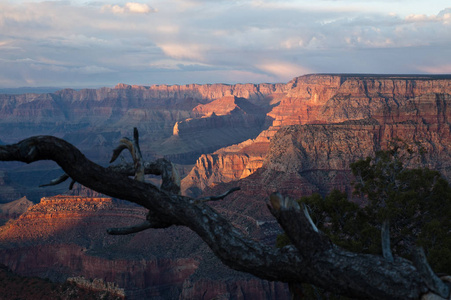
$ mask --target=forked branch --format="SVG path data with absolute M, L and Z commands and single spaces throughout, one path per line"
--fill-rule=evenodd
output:
M 75 147 L 63 140 L 49 136 L 40 136 L 27 139 L 13 145 L 0 146 L 0 160 L 9 161 L 13 160 L 29 163 L 40 160 L 52 160 L 59 164 L 65 173 L 74 180 L 87 187 L 101 193 L 138 204 L 150 210 L 146 222 L 127 230 L 136 232 L 142 229 L 155 228 L 163 228 L 174 225 L 186 226 L 196 233 L 222 262 L 233 269 L 252 274 L 263 279 L 293 283 L 310 283 L 330 291 L 356 298 L 381 299 L 420 299 L 422 295 L 437 290 L 424 278 L 428 272 L 423 272 L 410 261 L 397 257 L 391 263 L 379 255 L 369 255 L 349 252 L 337 247 L 324 235 L 313 227 L 307 213 L 289 199 L 283 197 L 279 194 L 270 198 L 269 209 L 292 241 L 295 247 L 289 246 L 279 249 L 267 246 L 250 238 L 239 231 L 223 217 L 204 202 L 195 203 L 195 199 L 182 196 L 172 191 L 175 184 L 169 189 L 158 188 L 151 184 L 130 178 L 127 174 L 102 167 L 90 161 Z M 171 178 L 172 168 L 170 163 L 161 162 L 158 166 L 160 172 Z M 121 234 L 121 229 L 112 232 Z M 441 294 L 449 298 L 445 291 Z
M 134 163 L 135 173 L 135 179 L 143 182 L 145 173 L 144 170 L 144 164 L 139 144 L 139 134 L 137 129 L 135 126 L 134 131 L 134 137 L 133 141 L 125 137 L 121 139 L 118 147 L 113 151 L 113 155 L 110 161 L 110 163 L 114 162 L 118 158 L 120 154 L 123 150 L 128 149 L 131 154 Z

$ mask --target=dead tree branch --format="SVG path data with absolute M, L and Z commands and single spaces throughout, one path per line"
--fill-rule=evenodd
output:
M 236 191 L 240 190 L 240 187 L 235 187 L 231 189 L 220 195 L 216 196 L 212 196 L 198 199 L 194 200 L 194 204 L 202 203 L 203 202 L 216 201 L 224 199 L 227 196 Z
M 173 181 L 168 180 L 169 188 L 158 188 L 151 184 L 130 178 L 127 174 L 97 165 L 89 160 L 75 147 L 61 139 L 49 136 L 36 136 L 12 145 L 0 146 L 0 160 L 30 163 L 40 160 L 52 160 L 59 164 L 66 174 L 79 183 L 101 193 L 138 204 L 150 210 L 146 223 L 128 229 L 128 233 L 147 228 L 164 228 L 173 225 L 186 226 L 196 233 L 222 262 L 233 269 L 252 274 L 266 280 L 294 283 L 310 283 L 330 291 L 356 298 L 379 299 L 420 299 L 422 295 L 435 290 L 424 278 L 426 273 L 420 271 L 408 260 L 397 257 L 391 263 L 381 256 L 353 253 L 342 249 L 331 243 L 327 236 L 315 230 L 305 213 L 291 201 L 281 197 L 272 197 L 269 209 L 295 245 L 277 249 L 257 242 L 244 235 L 225 219 L 204 202 L 195 203 L 194 199 L 179 195 Z M 161 175 L 173 178 L 172 164 L 163 161 L 154 165 Z M 117 228 L 113 233 L 120 233 Z
M 390 238 L 389 221 L 385 219 L 382 226 L 381 235 L 382 251 L 383 257 L 388 260 L 386 261 L 393 262 L 393 256 L 391 251 L 390 242 Z
M 124 149 L 128 149 L 131 153 L 134 164 L 135 174 L 135 179 L 139 181 L 144 181 L 144 164 L 139 144 L 139 134 L 137 129 L 135 126 L 134 131 L 134 137 L 133 141 L 125 137 L 120 140 L 120 145 L 113 151 L 113 155 L 110 161 L 110 163 L 114 162 L 118 158 L 120 154 Z

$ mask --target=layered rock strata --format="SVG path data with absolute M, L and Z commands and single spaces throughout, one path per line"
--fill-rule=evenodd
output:
M 57 281 L 64 281 L 68 279 L 92 290 L 123 294 L 129 299 L 200 299 L 206 293 L 213 298 L 226 295 L 230 298 L 270 299 L 266 295 L 280 295 L 282 299 L 287 296 L 286 286 L 282 284 L 272 284 L 229 270 L 214 257 L 203 242 L 191 232 L 182 228 L 172 228 L 165 230 L 149 230 L 135 235 L 123 236 L 111 236 L 105 233 L 107 228 L 128 226 L 142 222 L 145 217 L 145 209 L 106 198 L 84 198 L 76 196 L 43 197 L 42 202 L 31 207 L 16 220 L 0 228 L 0 262 L 22 276 L 38 276 Z M 207 263 L 204 257 L 210 257 Z
M 266 124 L 265 111 L 277 103 L 286 92 L 286 84 L 244 84 L 228 85 L 222 84 L 200 85 L 173 85 L 135 86 L 120 84 L 114 88 L 88 89 L 78 90 L 66 89 L 54 93 L 40 94 L 0 95 L 0 139 L 5 143 L 13 143 L 33 135 L 51 135 L 62 137 L 79 148 L 89 158 L 100 164 L 107 164 L 111 157 L 111 152 L 116 146 L 121 137 L 130 135 L 133 127 L 137 127 L 140 132 L 141 150 L 146 161 L 165 156 L 185 168 L 192 165 L 201 154 L 214 152 L 216 150 L 257 136 Z M 6 168 L 0 162 L 0 181 L 3 170 L 7 172 L 4 177 L 12 180 L 0 187 L 0 203 L 14 200 L 25 195 L 34 202 L 38 202 L 41 197 L 66 191 L 57 188 L 37 189 L 31 188 L 46 183 L 52 179 L 55 165 L 42 163 L 38 169 L 18 164 L 8 164 Z M 188 119 L 202 118 L 203 114 L 195 109 L 214 101 L 223 99 L 230 99 L 238 104 L 235 111 L 219 117 L 205 118 L 199 122 L 184 122 Z M 173 136 L 174 126 L 177 122 L 180 134 Z M 249 112 L 248 107 L 254 107 L 253 111 Z M 243 100 L 248 103 L 241 106 Z M 45 191 L 52 191 L 48 195 Z M 264 110 L 259 114 L 255 112 Z
M 331 134 L 330 128 L 340 128 L 331 126 L 317 127 L 314 139 L 306 137 L 305 145 L 310 144 L 306 149 L 299 150 L 297 144 L 281 151 L 269 150 L 270 157 L 279 157 L 290 171 L 305 172 L 298 164 L 310 163 L 312 168 L 325 171 L 349 170 L 349 163 L 386 147 L 393 139 L 400 138 L 409 143 L 418 142 L 428 151 L 428 158 L 424 165 L 438 169 L 449 179 L 449 159 L 451 112 L 450 108 L 451 78 L 444 76 L 400 76 L 364 75 L 309 75 L 296 78 L 288 84 L 289 90 L 278 106 L 274 107 L 267 115 L 273 118 L 273 124 L 255 139 L 217 151 L 213 154 L 228 153 L 219 159 L 212 155 L 199 158 L 191 172 L 182 182 L 183 190 L 189 193 L 198 192 L 209 185 L 236 180 L 252 174 L 258 167 L 250 171 L 239 159 L 225 168 L 221 166 L 221 161 L 232 161 L 237 155 L 241 155 L 254 146 L 269 149 L 269 143 L 279 129 L 289 125 L 320 124 L 333 124 L 342 123 L 341 128 L 345 125 L 359 131 L 361 136 L 367 136 L 368 142 L 364 143 L 352 139 L 359 148 L 354 151 L 345 147 L 350 144 L 346 135 L 338 136 Z M 286 136 L 285 140 L 298 139 L 298 144 L 304 138 Z M 298 150 L 312 158 L 307 163 Z M 268 160 L 267 168 L 272 169 L 275 165 Z M 330 166 L 316 166 L 323 160 Z M 341 161 L 341 167 L 336 169 L 336 161 Z M 347 151 L 351 157 L 340 157 Z M 266 157 L 267 152 L 263 152 L 259 160 Z M 314 155 L 319 151 L 323 151 L 322 156 Z M 240 175 L 231 178 L 231 173 Z M 307 131 L 316 127 L 305 127 Z

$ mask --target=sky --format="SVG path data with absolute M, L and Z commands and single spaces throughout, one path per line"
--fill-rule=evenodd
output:
M 451 2 L 439 0 L 382 0 L 378 1 L 356 0 L 263 0 L 259 1 L 207 0 L 130 0 L 72 0 L 66 1 L 0 0 L 0 88 L 31 87 L 112 87 L 118 83 L 143 85 L 205 83 L 240 83 L 287 82 L 297 76 L 313 73 L 443 74 L 451 74 Z

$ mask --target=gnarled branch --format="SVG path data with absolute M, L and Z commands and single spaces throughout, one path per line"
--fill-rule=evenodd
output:
M 215 255 L 226 265 L 236 270 L 252 274 L 263 279 L 293 283 L 299 282 L 310 283 L 334 292 L 356 298 L 383 299 L 418 299 L 424 294 L 432 290 L 418 270 L 410 261 L 397 257 L 391 263 L 381 256 L 353 253 L 342 249 L 331 243 L 327 237 L 313 228 L 305 213 L 291 201 L 281 197 L 273 197 L 269 209 L 293 242 L 295 247 L 289 246 L 279 249 L 272 248 L 247 237 L 209 206 L 205 203 L 194 203 L 195 200 L 164 189 L 160 189 L 151 184 L 131 179 L 126 174 L 102 167 L 90 161 L 76 148 L 62 139 L 49 136 L 40 136 L 27 139 L 13 145 L 0 146 L 0 160 L 9 161 L 14 160 L 29 163 L 40 160 L 52 160 L 59 164 L 66 174 L 79 183 L 106 195 L 136 203 L 148 209 L 151 215 L 147 221 L 152 224 L 151 228 L 175 225 L 186 226 L 195 232 L 212 250 Z M 147 229 L 146 223 L 136 227 Z
M 135 126 L 134 131 L 134 137 L 133 141 L 125 137 L 120 140 L 120 145 L 113 151 L 113 155 L 110 161 L 110 163 L 114 162 L 118 157 L 123 150 L 128 149 L 131 153 L 134 164 L 135 174 L 135 179 L 139 181 L 144 181 L 144 164 L 139 144 L 139 134 L 137 129 Z

